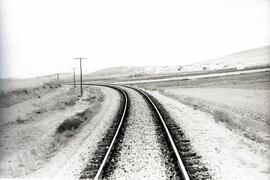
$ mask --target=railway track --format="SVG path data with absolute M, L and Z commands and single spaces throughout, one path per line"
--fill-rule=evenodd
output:
M 102 141 L 99 145 L 98 150 L 96 154 L 94 159 L 90 160 L 88 164 L 82 173 L 80 178 L 101 179 L 103 178 L 104 172 L 108 167 L 112 160 L 111 156 L 112 156 L 116 146 L 119 140 L 119 136 L 125 132 L 124 122 L 129 112 L 130 100 L 125 88 L 129 88 L 139 93 L 145 100 L 149 104 L 152 111 L 156 116 L 162 129 L 162 132 L 164 135 L 171 152 L 174 155 L 170 158 L 174 158 L 173 163 L 177 162 L 177 166 L 180 176 L 177 176 L 177 179 L 189 180 L 190 179 L 210 179 L 211 177 L 207 172 L 207 168 L 206 168 L 200 164 L 200 157 L 195 154 L 190 147 L 189 141 L 184 138 L 182 133 L 179 129 L 174 123 L 169 121 L 167 122 L 164 118 L 164 111 L 155 99 L 142 90 L 129 86 L 102 85 L 98 86 L 104 86 L 112 88 L 116 90 L 121 94 L 122 100 L 121 110 L 116 117 L 115 122 L 111 126 Z M 97 85 L 95 84 L 84 84 L 87 85 Z M 158 109 L 161 108 L 162 112 Z

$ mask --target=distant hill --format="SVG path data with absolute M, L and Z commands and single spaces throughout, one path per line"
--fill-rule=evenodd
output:
M 270 66 L 270 46 L 266 46 L 260 48 L 244 51 L 225 56 L 220 58 L 208 60 L 193 64 L 189 65 L 180 66 L 158 66 L 136 67 L 128 67 L 124 66 L 114 67 L 103 69 L 90 74 L 87 76 L 96 77 L 102 77 L 106 78 L 111 77 L 111 78 L 115 77 L 130 76 L 150 75 L 159 74 L 166 74 L 184 72 L 198 71 L 207 70 L 211 70 L 226 69 L 235 68 L 239 69 L 256 67 L 261 66 Z
M 205 61 L 196 64 L 199 65 L 221 65 L 234 66 L 237 64 L 241 64 L 245 67 L 248 67 L 257 66 L 270 64 L 270 46 L 265 46 L 265 47 L 249 50 L 236 53 L 219 58 Z

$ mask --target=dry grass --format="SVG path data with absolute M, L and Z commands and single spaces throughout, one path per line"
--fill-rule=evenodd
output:
M 179 97 L 172 94 L 166 93 L 162 93 L 168 96 L 178 100 L 184 104 L 189 106 L 193 108 L 195 110 L 199 110 L 207 113 L 212 115 L 214 120 L 218 123 L 222 123 L 229 129 L 233 131 L 235 131 L 241 134 L 245 137 L 256 142 L 261 143 L 269 144 L 270 143 L 269 136 L 265 136 L 262 132 L 264 132 L 260 127 L 264 129 L 266 129 L 266 127 L 262 127 L 263 122 L 257 121 L 256 122 L 256 117 L 260 116 L 258 115 L 260 114 L 254 114 L 250 113 L 248 114 L 239 110 L 233 109 L 224 105 L 219 104 L 219 105 L 206 100 L 197 99 L 192 97 L 184 96 Z M 269 126 L 266 122 L 264 126 Z M 260 131 L 257 130 L 259 129 Z
M 89 108 L 84 111 L 68 117 L 64 119 L 58 119 L 55 125 L 44 131 L 44 136 L 37 136 L 35 132 L 40 130 L 31 128 L 32 121 L 41 119 L 47 121 L 46 117 L 52 113 L 58 112 L 63 108 L 67 108 L 75 105 L 80 98 L 77 97 L 78 90 L 77 88 L 65 90 L 64 94 L 58 94 L 52 98 L 55 100 L 51 103 L 46 101 L 41 103 L 34 103 L 33 105 L 35 109 L 29 114 L 21 114 L 14 117 L 15 122 L 18 126 L 18 134 L 20 133 L 20 147 L 25 147 L 14 150 L 14 156 L 11 156 L 12 165 L 2 170 L 9 177 L 21 177 L 40 168 L 52 157 L 56 155 L 60 151 L 78 138 L 78 134 L 82 131 L 83 127 L 96 115 L 100 108 L 104 99 L 103 93 L 98 89 L 87 89 L 90 95 L 84 98 L 86 99 L 81 99 L 84 104 L 89 104 Z M 54 91 L 49 87 L 44 85 L 45 89 L 38 89 L 42 93 Z M 29 137 L 29 143 L 27 139 L 22 137 Z M 34 92 L 38 92 L 37 88 Z M 31 130 L 33 134 L 29 133 Z M 26 127 L 29 126 L 30 130 Z M 28 89 L 28 93 L 31 93 Z M 41 129 L 42 133 L 43 129 Z
M 53 140 L 52 140 L 48 149 L 48 153 L 46 154 L 52 154 L 52 152 L 56 151 L 59 147 L 68 142 L 70 138 L 74 136 L 78 133 L 79 133 L 84 124 L 86 123 L 95 115 L 101 104 L 100 103 L 104 101 L 104 97 L 102 96 L 101 96 L 97 98 L 96 96 L 93 96 L 85 100 L 90 102 L 88 103 L 94 103 L 91 101 L 98 101 L 99 103 L 96 103 L 97 107 L 89 109 L 89 108 L 82 112 L 78 113 L 75 115 L 66 119 L 57 127 L 55 132 L 53 136 Z
M 86 110 L 66 119 L 57 127 L 55 132 L 53 136 L 53 140 L 52 140 L 49 148 L 48 149 L 48 154 L 50 154 L 58 149 L 59 147 L 60 146 L 64 144 L 72 137 L 76 134 L 80 132 L 80 130 L 84 123 L 86 123 L 89 118 L 88 117 L 91 112 L 91 110 L 90 109 L 86 109 Z
M 230 116 L 229 117 L 228 113 L 225 112 L 220 110 L 214 110 L 212 113 L 213 116 L 216 121 L 218 121 L 226 123 L 231 124 L 232 120 Z M 194 106 L 196 106 L 195 104 Z
M 41 86 L 24 88 L 18 88 L 7 92 L 1 91 L 0 96 L 0 106 L 1 108 L 8 107 L 10 106 L 21 102 L 27 100 L 34 98 L 40 98 L 45 94 L 50 92 L 62 86 L 59 82 L 53 82 L 49 83 L 46 83 Z

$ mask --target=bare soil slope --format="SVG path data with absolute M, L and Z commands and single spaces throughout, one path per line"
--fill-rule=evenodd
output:
M 103 94 L 99 89 L 86 87 L 85 92 L 83 97 L 79 97 L 79 89 L 66 85 L 61 87 L 55 88 L 46 93 L 43 91 L 42 96 L 38 97 L 35 96 L 27 98 L 27 100 L 16 100 L 16 97 L 7 97 L 7 103 L 11 102 L 15 102 L 1 108 L 0 139 L 0 149 L 1 153 L 0 166 L 0 177 L 4 177 L 8 178 L 15 177 L 22 177 L 38 169 L 46 163 L 53 156 L 65 146 L 76 134 L 80 132 L 80 127 L 88 122 L 99 110 L 104 99 Z M 87 112 L 87 118 L 83 117 Z M 69 123 L 63 125 L 64 121 Z M 29 93 L 32 89 L 28 89 Z M 60 130 L 61 124 L 63 128 Z

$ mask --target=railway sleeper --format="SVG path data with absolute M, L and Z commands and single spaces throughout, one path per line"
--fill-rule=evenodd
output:
M 186 158 L 189 159 L 194 157 L 197 156 L 196 152 L 189 150 L 191 151 L 179 151 L 180 154 L 182 158 Z
M 177 130 L 177 131 L 181 129 L 177 126 L 172 126 L 174 127 L 170 127 L 170 130 L 175 130 L 173 131 Z
M 187 152 L 192 150 L 187 146 L 179 146 L 178 150 L 180 150 L 182 152 Z
M 100 159 L 93 159 L 89 161 L 91 165 L 94 164 L 100 164 Z
M 91 165 L 90 165 L 86 167 L 85 166 L 85 170 L 84 168 L 85 172 L 93 171 L 96 170 L 97 172 L 98 167 L 99 169 L 100 164 L 93 164 Z
M 108 145 L 104 143 L 104 144 L 99 145 L 99 148 L 104 148 L 108 149 L 110 147 Z
M 193 174 L 194 174 L 201 172 L 205 172 L 209 170 L 204 166 L 201 167 L 188 167 L 187 169 L 188 173 Z
M 148 94 L 157 106 L 160 111 L 161 114 L 164 118 L 166 124 L 172 136 L 172 137 L 175 141 L 176 146 L 184 164 L 191 179 L 211 179 L 211 175 L 209 173 L 207 168 L 202 164 L 201 159 L 202 157 L 196 153 L 193 149 L 191 145 L 191 141 L 184 135 L 183 131 L 181 131 L 181 127 L 179 126 L 175 123 L 175 119 L 171 118 L 170 114 L 163 105 L 158 102 L 154 97 Z
M 189 143 L 177 143 L 177 146 L 181 147 L 185 146 L 183 147 L 189 147 L 187 148 L 191 149 L 191 147 Z
M 81 174 L 79 179 L 93 179 L 97 171 L 98 170 L 89 170 L 91 171 L 86 171 L 82 174 Z
M 212 179 L 212 176 L 207 172 L 203 172 L 205 173 L 199 173 L 195 174 L 197 173 L 189 175 L 192 180 L 205 180 Z
M 171 129 L 171 128 L 169 125 L 168 128 L 169 128 L 171 133 L 176 135 L 179 139 L 183 139 L 184 138 L 184 134 L 180 131 L 180 127 L 179 129 Z
M 181 157 L 184 162 L 188 162 L 189 161 L 199 159 L 197 160 L 201 159 L 201 156 L 197 155 L 195 156 L 185 157 L 181 156 Z
M 190 144 L 190 140 L 186 139 L 181 139 L 177 141 L 181 142 L 179 143 L 185 143 Z
M 190 160 L 185 162 L 186 167 L 187 166 L 191 166 L 195 164 L 195 165 L 200 164 L 202 163 L 198 160 L 191 160 L 193 159 Z

